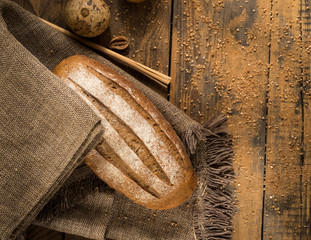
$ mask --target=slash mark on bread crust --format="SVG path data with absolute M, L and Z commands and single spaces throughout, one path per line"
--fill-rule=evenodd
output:
M 117 168 L 126 176 L 133 181 L 144 190 L 153 196 L 158 199 L 160 199 L 160 195 L 157 191 L 147 184 L 145 182 L 142 177 L 141 177 L 134 171 L 133 171 L 127 163 L 123 161 L 105 141 L 104 141 L 95 148 L 98 152 L 103 158 L 111 163 Z

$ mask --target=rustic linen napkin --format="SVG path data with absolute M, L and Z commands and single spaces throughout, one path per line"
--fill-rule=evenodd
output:
M 0 150 L 3 157 L 0 162 L 0 239 L 14 239 L 31 223 L 73 234 L 95 239 L 226 239 L 231 238 L 232 192 L 228 187 L 232 174 L 232 156 L 231 143 L 224 128 L 224 118 L 218 118 L 203 126 L 191 119 L 177 108 L 107 60 L 83 46 L 52 29 L 34 16 L 8 0 L 2 0 L 0 4 L 0 73 L 0 96 L 1 106 L 0 113 L 1 127 Z M 165 211 L 152 211 L 138 205 L 110 189 L 93 174 L 80 160 L 101 133 L 98 119 L 79 99 L 50 72 L 61 60 L 76 54 L 81 54 L 103 62 L 129 79 L 153 102 L 172 125 L 184 143 L 191 157 L 199 179 L 199 183 L 195 194 L 188 202 L 176 208 Z

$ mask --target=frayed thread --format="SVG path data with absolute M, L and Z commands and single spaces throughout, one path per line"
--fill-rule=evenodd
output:
M 188 132 L 187 136 L 194 138 L 196 140 L 191 139 L 185 140 L 193 146 L 192 153 L 192 161 L 198 177 L 198 186 L 195 193 L 194 220 L 194 226 L 196 238 L 200 240 L 206 239 L 210 240 L 231 239 L 232 235 L 232 217 L 234 212 L 233 203 L 233 192 L 230 186 L 230 182 L 234 179 L 233 164 L 233 156 L 232 143 L 226 129 L 226 118 L 222 116 L 217 118 L 212 119 L 200 129 L 195 129 L 194 133 Z
M 201 124 L 187 129 L 181 136 L 181 138 L 185 147 L 187 150 L 188 154 L 192 155 L 195 154 L 198 143 L 205 140 L 209 136 L 218 136 L 214 134 L 209 130 L 205 128 L 202 128 Z
M 219 135 L 226 133 L 226 117 L 222 115 L 215 118 L 211 118 L 206 124 L 202 126 L 201 124 L 193 125 L 195 126 L 189 128 L 184 132 L 180 136 L 187 150 L 188 154 L 192 155 L 195 154 L 197 147 L 198 143 L 207 140 L 207 138 L 212 136 L 215 137 L 219 137 Z

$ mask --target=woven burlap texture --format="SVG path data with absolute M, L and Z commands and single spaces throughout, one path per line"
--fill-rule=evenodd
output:
M 95 144 L 94 140 L 98 139 L 101 134 L 100 120 L 89 108 L 86 104 L 77 97 L 67 88 L 34 56 L 27 51 L 14 37 L 8 30 L 11 24 L 19 25 L 14 19 L 10 19 L 12 12 L 11 5 L 4 2 L 0 2 L 1 17 L 0 22 L 0 120 L 0 153 L 1 157 L 0 164 L 0 239 L 12 239 L 27 227 L 46 203 L 64 182 L 89 150 Z M 20 28 L 20 33 L 27 34 L 27 29 Z
M 228 184 L 232 175 L 232 153 L 230 140 L 223 128 L 224 118 L 217 118 L 204 127 L 190 118 L 174 106 L 109 61 L 43 23 L 36 17 L 8 0 L 0 1 L 0 47 L 5 50 L 0 52 L 0 72 L 1 130 L 0 149 L 2 156 L 0 163 L 0 239 L 13 239 L 23 232 L 30 223 L 73 234 L 95 239 L 226 239 L 231 238 L 232 194 L 228 188 Z M 153 211 L 133 203 L 126 198 L 110 189 L 93 174 L 81 161 L 84 155 L 94 144 L 102 132 L 97 118 L 88 107 L 50 72 L 61 60 L 76 54 L 85 55 L 104 63 L 132 81 L 159 109 L 165 117 L 172 125 L 184 143 L 198 174 L 199 182 L 196 192 L 190 200 L 179 207 L 165 211 Z

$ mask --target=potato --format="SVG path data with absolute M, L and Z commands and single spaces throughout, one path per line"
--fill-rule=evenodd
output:
M 84 37 L 94 37 L 99 35 L 105 31 L 108 27 L 110 22 L 110 12 L 108 7 L 106 3 L 102 0 L 69 0 L 66 5 L 65 10 L 65 19 L 66 23 L 71 30 L 77 34 Z

